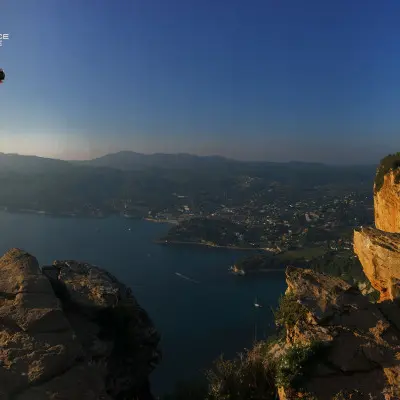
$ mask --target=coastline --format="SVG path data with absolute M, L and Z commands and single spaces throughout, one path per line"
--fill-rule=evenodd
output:
M 47 217 L 85 219 L 91 219 L 96 220 L 105 219 L 109 217 L 118 217 L 129 220 L 142 220 L 153 223 L 157 223 L 174 225 L 178 225 L 179 221 L 175 220 L 159 219 L 154 219 L 146 217 L 140 216 L 129 216 L 118 212 L 112 213 L 106 213 L 98 215 L 88 214 L 79 214 L 64 212 L 52 212 L 41 210 L 22 209 L 18 210 L 11 209 L 11 210 L 6 207 L 0 207 L 0 212 L 11 214 L 26 215 L 26 214 L 33 215 L 43 216 Z
M 258 273 L 260 272 L 264 273 L 271 272 L 285 272 L 286 268 L 275 268 L 271 269 L 266 269 L 252 270 L 246 271 L 245 269 L 246 274 Z
M 157 244 L 162 244 L 171 245 L 169 244 L 178 245 L 194 245 L 207 247 L 212 248 L 220 248 L 233 250 L 254 251 L 261 251 L 265 253 L 269 253 L 274 254 L 271 252 L 263 248 L 246 247 L 228 246 L 224 246 L 205 243 L 197 242 L 192 242 L 169 240 L 167 242 L 164 240 L 158 239 L 153 242 Z
M 176 220 L 159 219 L 147 218 L 149 217 L 145 217 L 141 219 L 148 221 L 148 222 L 159 223 L 168 223 L 173 225 L 177 225 L 180 223 Z
M 69 214 L 57 213 L 53 213 L 42 211 L 35 211 L 13 210 L 0 210 L 0 211 L 8 214 L 23 215 L 34 215 L 46 217 L 61 218 L 87 219 L 91 219 L 96 220 L 105 219 L 112 216 L 115 216 L 115 214 L 100 215 L 80 214 Z
M 160 220 L 139 216 L 131 216 L 116 212 L 114 213 L 107 213 L 95 215 L 91 214 L 84 214 L 64 212 L 51 212 L 43 210 L 23 209 L 9 209 L 6 207 L 0 207 L 0 212 L 11 214 L 19 214 L 21 215 L 26 214 L 46 216 L 50 217 L 65 218 L 102 219 L 115 216 L 130 220 L 145 220 L 149 222 L 159 223 L 163 223 L 178 224 L 179 222 L 175 220 Z

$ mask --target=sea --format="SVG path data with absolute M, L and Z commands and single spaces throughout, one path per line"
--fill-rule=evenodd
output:
M 71 259 L 87 262 L 105 268 L 133 290 L 133 294 L 141 305 L 148 313 L 161 335 L 162 362 L 150 377 L 154 395 L 161 396 L 172 391 L 177 383 L 201 379 L 214 360 L 222 354 L 228 359 L 252 345 L 256 341 L 275 333 L 272 310 L 277 306 L 280 295 L 284 293 L 286 286 L 283 272 L 277 271 L 244 276 L 236 276 L 229 273 L 227 268 L 240 258 L 252 254 L 247 251 L 240 251 L 191 245 L 164 245 L 153 242 L 166 233 L 172 225 L 115 217 L 101 219 L 56 217 L 44 215 L 0 212 L 0 254 L 13 247 L 20 248 L 34 255 L 42 266 L 51 264 L 54 260 Z M 255 298 L 264 307 L 254 308 Z

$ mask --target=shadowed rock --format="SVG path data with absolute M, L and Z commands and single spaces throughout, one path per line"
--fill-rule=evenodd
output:
M 109 273 L 97 267 L 71 261 L 64 262 L 58 261 L 51 266 L 40 269 L 36 259 L 22 250 L 12 249 L 0 259 L 0 399 L 35 400 L 56 399 L 152 399 L 149 387 L 148 376 L 160 359 L 160 353 L 158 349 L 159 336 L 147 315 L 140 307 L 128 289 Z

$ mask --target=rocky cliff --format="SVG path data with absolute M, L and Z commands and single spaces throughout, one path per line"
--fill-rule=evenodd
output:
M 148 377 L 160 359 L 160 353 L 158 348 L 159 336 L 147 314 L 137 303 L 130 290 L 109 273 L 97 267 L 72 261 L 56 261 L 53 265 L 40 268 L 36 259 L 22 250 L 12 249 L 0 259 L 0 399 L 31 400 L 55 399 L 60 400 L 74 399 L 81 400 L 132 399 L 153 400 L 149 386 Z
M 285 327 L 285 340 L 277 342 L 269 351 L 276 366 L 277 383 L 280 400 L 289 400 L 301 398 L 326 400 L 359 399 L 395 400 L 400 398 L 400 174 L 400 153 L 384 158 L 378 168 L 374 185 L 375 227 L 362 227 L 354 231 L 354 249 L 372 286 L 380 293 L 379 303 L 373 304 L 356 288 L 338 278 L 318 273 L 311 270 L 288 267 L 286 274 L 288 287 L 281 310 L 278 314 Z
M 389 233 L 370 227 L 358 229 L 354 233 L 354 249 L 363 267 L 365 274 L 370 281 L 373 287 L 380 292 L 380 301 L 393 300 L 400 296 L 400 234 Z
M 376 228 L 371 227 L 358 229 L 354 234 L 354 250 L 362 265 L 365 273 L 374 288 L 380 292 L 380 301 L 393 300 L 400 296 L 400 181 L 400 153 L 388 156 L 382 159 L 377 171 L 374 186 L 374 202 L 375 222 Z
M 396 163 L 394 168 L 387 170 L 383 169 L 384 167 L 385 158 L 378 169 L 377 174 L 378 179 L 376 181 L 374 187 L 374 203 L 375 225 L 380 230 L 388 232 L 400 232 L 400 170 Z
M 286 273 L 288 288 L 287 294 L 293 303 L 292 309 L 297 310 L 295 323 L 286 325 L 286 341 L 280 345 L 279 357 L 284 373 L 289 374 L 285 365 L 288 353 L 313 348 L 318 350 L 310 352 L 311 356 L 303 360 L 302 365 L 296 365 L 297 383 L 279 387 L 280 400 L 303 398 L 323 400 L 356 398 L 361 399 L 380 399 L 390 400 L 400 399 L 400 308 L 394 303 L 373 304 L 355 288 L 338 278 L 318 273 L 311 270 L 288 267 Z

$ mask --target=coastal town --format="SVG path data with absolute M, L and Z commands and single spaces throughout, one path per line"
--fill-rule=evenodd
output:
M 174 225 L 163 242 L 195 243 L 211 246 L 229 247 L 245 249 L 260 249 L 277 253 L 313 246 L 322 247 L 330 250 L 351 249 L 351 238 L 349 234 L 354 227 L 371 223 L 373 216 L 372 194 L 365 191 L 354 191 L 340 195 L 327 195 L 325 190 L 316 191 L 310 197 L 302 200 L 292 201 L 285 198 L 282 194 L 266 202 L 262 196 L 256 196 L 240 205 L 229 206 L 222 203 L 209 213 L 191 209 L 188 204 L 172 209 L 162 211 L 154 214 L 150 211 L 147 219 L 152 221 L 169 222 Z

